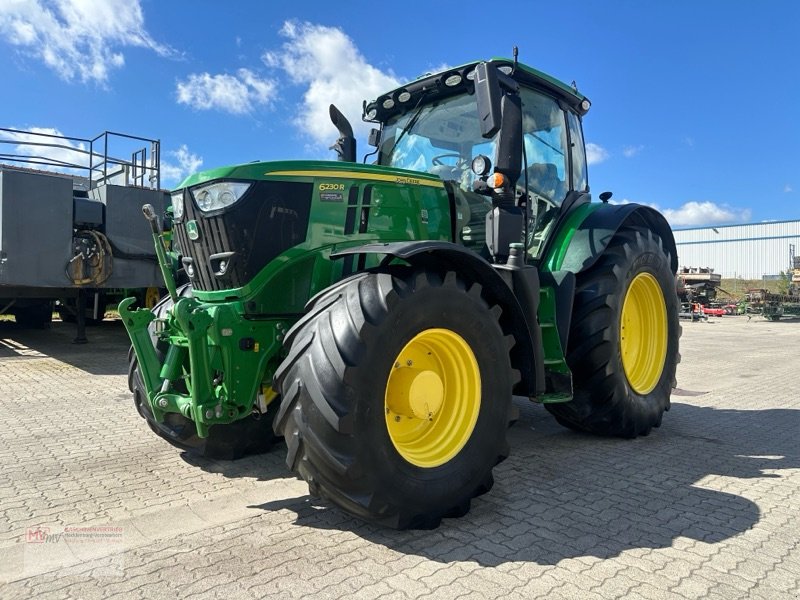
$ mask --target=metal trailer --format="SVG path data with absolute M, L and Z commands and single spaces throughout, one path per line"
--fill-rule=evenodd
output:
M 149 203 L 162 213 L 169 199 L 160 186 L 160 142 L 156 140 L 107 131 L 92 139 L 77 138 L 37 132 L 0 128 L 0 314 L 11 314 L 21 326 L 44 327 L 50 323 L 54 308 L 67 320 L 78 322 L 77 341 L 85 341 L 85 319 L 101 320 L 107 304 L 133 290 L 143 303 L 156 301 L 163 283 L 147 225 L 141 217 L 141 205 Z

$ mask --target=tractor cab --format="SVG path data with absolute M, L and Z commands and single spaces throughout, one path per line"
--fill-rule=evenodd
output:
M 525 216 L 523 226 L 529 258 L 536 259 L 540 254 L 555 216 L 569 193 L 588 194 L 587 172 L 581 118 L 589 108 L 589 101 L 574 89 L 566 86 L 533 69 L 504 60 L 494 60 L 487 63 L 473 63 L 439 74 L 421 78 L 411 84 L 392 91 L 365 106 L 364 119 L 380 124 L 377 164 L 430 173 L 443 179 L 455 205 L 454 218 L 459 242 L 479 252 L 486 247 L 486 215 L 497 205 Z M 520 119 L 511 119 L 512 127 L 486 126 L 493 110 L 500 113 L 498 121 L 505 120 L 502 106 L 503 96 L 513 97 L 519 105 Z M 506 185 L 511 184 L 504 203 L 495 198 L 496 172 L 503 172 Z M 492 75 L 498 83 L 492 89 Z

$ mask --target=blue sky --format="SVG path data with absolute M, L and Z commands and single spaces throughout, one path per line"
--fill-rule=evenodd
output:
M 215 2 L 203 0 L 1 0 L 0 5 L 0 127 L 57 131 L 68 136 L 91 137 L 107 129 L 160 139 L 168 186 L 192 170 L 255 160 L 333 157 L 327 148 L 337 135 L 325 114 L 331 100 L 357 125 L 362 98 L 373 98 L 396 83 L 438 68 L 494 56 L 509 56 L 514 43 L 520 47 L 520 60 L 570 83 L 573 79 L 594 104 L 583 123 L 590 154 L 590 183 L 594 193 L 612 189 L 615 200 L 648 203 L 662 209 L 675 227 L 800 218 L 800 119 L 796 111 L 800 97 L 800 2 L 726 0 L 522 2 L 400 3 L 370 2 Z

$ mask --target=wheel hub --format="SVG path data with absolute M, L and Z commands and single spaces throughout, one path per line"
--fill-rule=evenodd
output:
M 405 366 L 397 362 L 396 370 L 391 377 L 397 388 L 397 392 L 386 399 L 391 412 L 410 418 L 431 419 L 437 414 L 442 405 L 444 397 L 444 386 L 441 378 L 435 371 L 416 369 L 412 366 Z

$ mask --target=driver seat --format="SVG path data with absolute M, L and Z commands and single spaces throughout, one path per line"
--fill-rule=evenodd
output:
M 564 184 L 559 178 L 556 165 L 552 163 L 536 163 L 529 166 L 527 170 L 528 182 L 530 189 L 551 200 L 558 201 L 563 199 L 565 189 Z

